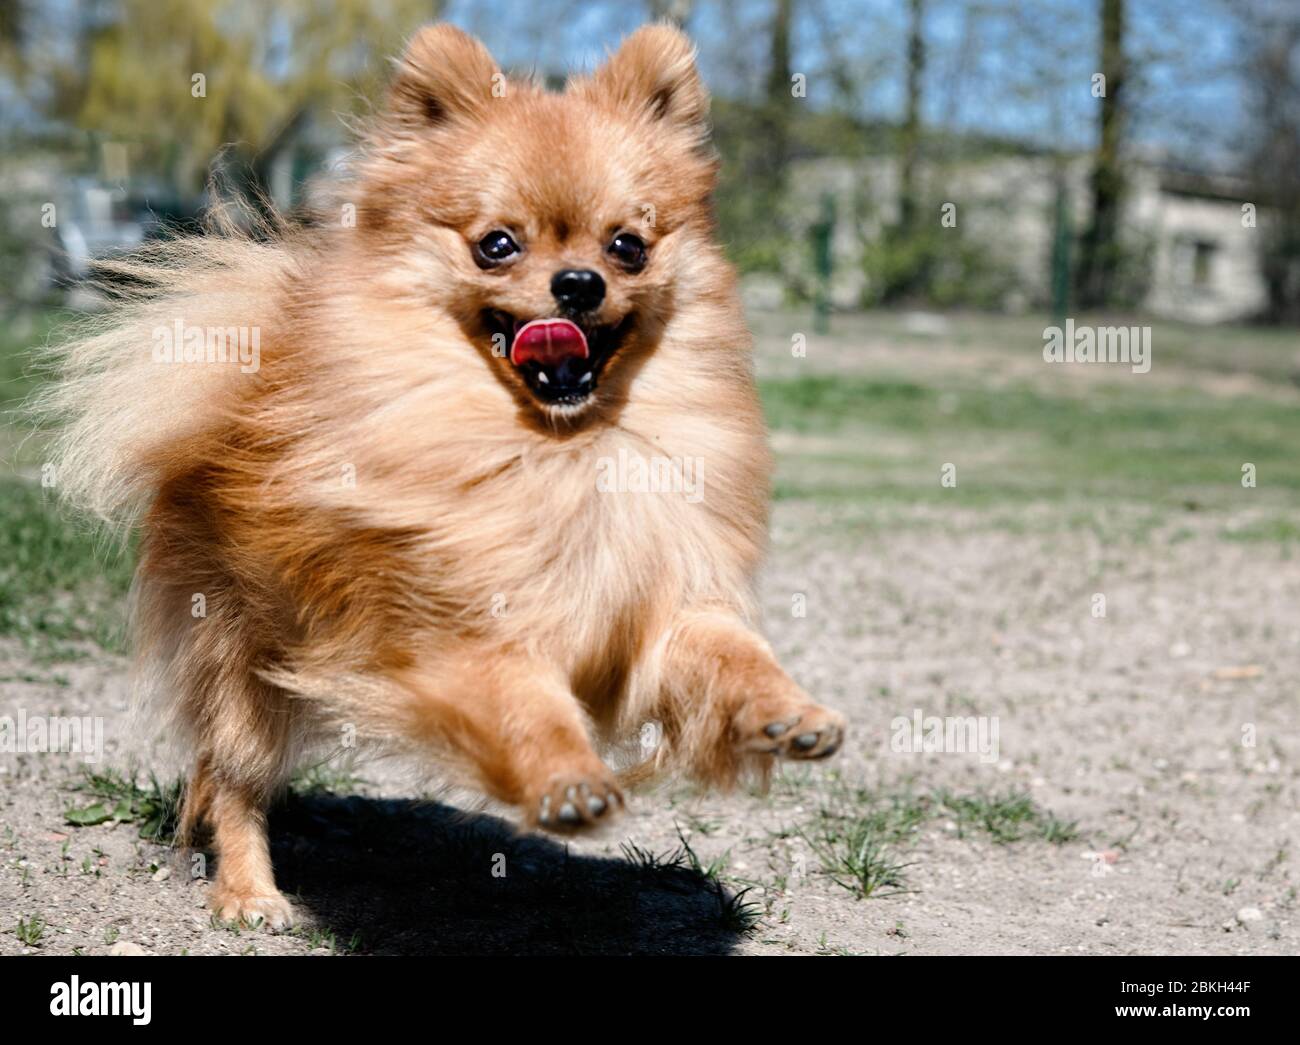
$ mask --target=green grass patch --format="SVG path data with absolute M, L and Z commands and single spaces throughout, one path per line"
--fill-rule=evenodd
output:
M 1220 536 L 1224 539 L 1237 542 L 1248 543 L 1270 542 L 1274 543 L 1289 544 L 1300 541 L 1300 523 L 1291 517 L 1273 516 L 1251 521 L 1245 525 L 1224 527 L 1220 532 Z
M 46 343 L 54 332 L 72 320 L 80 318 L 80 314 L 61 309 L 49 309 L 22 313 L 0 318 L 0 375 L 0 410 L 11 411 L 20 406 L 44 378 L 38 369 L 35 350 Z
M 983 792 L 961 795 L 945 790 L 935 792 L 935 802 L 942 811 L 951 815 L 957 826 L 958 837 L 965 837 L 973 832 L 983 832 L 997 843 L 1004 844 L 1035 838 L 1054 844 L 1061 844 L 1077 838 L 1077 823 L 1064 821 L 1038 806 L 1027 793 L 1011 790 L 999 793 Z
M 1126 501 L 1177 508 L 1188 505 L 1237 509 L 1260 497 L 1300 506 L 1300 415 L 1294 404 L 1259 398 L 1213 396 L 1192 388 L 1173 389 L 1134 382 L 1091 386 L 1085 397 L 1055 393 L 1028 383 L 994 386 L 935 386 L 885 377 L 814 374 L 760 382 L 764 405 L 772 429 L 790 434 L 778 464 L 776 491 L 779 497 L 855 498 L 988 509 L 1027 502 Z M 1256 465 L 1258 488 L 1241 487 L 1242 465 Z M 956 465 L 956 486 L 942 487 L 939 472 L 947 462 Z M 822 436 L 808 441 L 810 450 L 801 450 L 799 437 Z
M 0 480 L 0 635 L 19 636 L 39 651 L 48 652 L 59 643 L 90 639 L 109 649 L 122 649 L 126 599 L 132 572 L 131 556 L 83 522 L 75 521 L 60 511 L 55 499 L 38 484 L 14 478 Z
M 124 648 L 125 603 L 132 571 L 132 555 L 86 521 L 74 519 L 58 505 L 57 499 L 35 479 L 15 475 L 0 478 L 0 635 L 22 638 L 36 663 L 57 663 L 77 657 L 77 643 L 89 640 L 113 651 Z M 21 407 L 44 378 L 36 369 L 33 349 L 47 341 L 55 329 L 77 315 L 59 308 L 9 316 L 0 327 L 0 419 L 0 455 L 35 475 L 39 462 L 38 440 L 32 440 Z
M 1000 844 L 1037 840 L 1059 845 L 1077 838 L 1077 824 L 1063 820 L 1041 807 L 1022 791 L 956 793 L 945 789 L 919 792 L 909 784 L 887 794 L 831 776 L 828 789 L 810 820 L 778 832 L 781 837 L 802 839 L 816 857 L 822 874 L 859 899 L 880 898 L 908 892 L 907 869 L 915 862 L 904 860 L 905 851 L 914 844 L 923 826 L 938 819 L 953 819 L 959 839 L 982 835 Z M 800 785 L 798 780 L 788 782 L 792 795 Z

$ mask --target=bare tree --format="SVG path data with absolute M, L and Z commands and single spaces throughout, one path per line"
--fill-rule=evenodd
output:
M 1250 98 L 1248 164 L 1258 215 L 1260 265 L 1268 295 L 1265 317 L 1275 322 L 1300 323 L 1300 12 L 1277 7 L 1270 11 L 1243 7 L 1243 78 Z
M 693 6 L 692 0 L 649 0 L 649 13 L 652 21 L 667 22 L 683 28 L 689 19 Z
M 767 159 L 761 172 L 763 191 L 778 200 L 784 191 L 786 169 L 789 159 L 794 97 L 791 90 L 792 72 L 791 43 L 794 12 L 793 0 L 776 0 L 770 25 L 769 58 L 763 101 L 762 122 Z
M 1104 93 L 1101 99 L 1099 134 L 1091 177 L 1092 215 L 1082 240 L 1077 286 L 1079 303 L 1085 307 L 1103 306 L 1111 301 L 1115 291 L 1116 276 L 1121 266 L 1121 248 L 1119 232 L 1125 187 L 1122 151 L 1125 132 L 1126 106 L 1124 91 L 1127 73 L 1125 51 L 1125 21 L 1124 0 L 1101 0 L 1100 63 L 1104 81 Z
M 926 48 L 923 27 L 925 12 L 925 0 L 909 0 L 909 21 L 906 68 L 906 108 L 900 136 L 899 197 L 899 224 L 905 231 L 911 229 L 919 210 L 919 189 L 917 182 L 921 128 L 922 90 L 926 59 Z

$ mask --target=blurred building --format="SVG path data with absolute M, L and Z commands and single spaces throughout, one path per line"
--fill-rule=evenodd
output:
M 1129 167 L 1124 246 L 1130 307 L 1189 322 L 1214 323 L 1252 318 L 1263 309 L 1267 297 L 1257 252 L 1257 226 L 1267 215 L 1252 213 L 1243 182 L 1227 177 L 1182 171 L 1146 161 Z M 964 160 L 925 171 L 924 184 L 936 235 L 952 237 L 952 256 L 977 271 L 984 287 L 1001 286 L 999 306 L 1013 311 L 1050 304 L 1053 248 L 1062 216 L 1075 234 L 1087 224 L 1090 158 L 1017 155 Z M 897 161 L 887 156 L 862 160 L 820 158 L 797 162 L 789 180 L 795 229 L 805 235 L 830 203 L 834 211 L 832 301 L 839 308 L 855 308 L 872 299 L 870 252 L 897 218 Z M 813 279 L 806 251 L 789 255 L 788 282 L 801 287 Z

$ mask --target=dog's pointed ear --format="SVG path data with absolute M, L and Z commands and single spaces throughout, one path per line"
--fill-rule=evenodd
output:
M 683 32 L 667 24 L 656 24 L 641 28 L 625 39 L 616 53 L 594 74 L 593 85 L 597 92 L 616 104 L 642 113 L 668 127 L 686 131 L 703 143 L 708 137 L 709 96 L 696 67 L 694 46 Z
M 421 28 L 409 42 L 397 64 L 397 71 L 389 90 L 388 111 L 401 122 L 415 127 L 436 125 L 456 118 L 481 116 L 504 82 L 504 77 L 496 63 L 480 41 L 452 25 L 441 23 Z

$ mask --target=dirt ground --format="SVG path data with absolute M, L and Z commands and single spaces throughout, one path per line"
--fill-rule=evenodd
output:
M 101 716 L 104 760 L 89 768 L 74 754 L 0 753 L 0 953 L 202 953 L 1275 954 L 1300 952 L 1296 897 L 1300 595 L 1294 462 L 1278 449 L 1300 395 L 1300 357 L 1283 340 L 1162 327 L 1156 368 L 1135 384 L 1125 370 L 1043 368 L 1035 323 L 960 317 L 917 333 L 909 316 L 847 318 L 836 340 L 810 338 L 807 357 L 792 356 L 789 316 L 757 317 L 760 376 L 780 381 L 773 444 L 792 495 L 777 502 L 763 590 L 766 632 L 793 677 L 850 718 L 850 740 L 832 763 L 784 771 L 767 790 L 705 795 L 674 781 L 632 796 L 628 814 L 605 835 L 568 843 L 516 835 L 506 821 L 464 799 L 423 795 L 406 768 L 390 762 L 322 766 L 301 780 L 271 818 L 276 876 L 294 904 L 300 925 L 282 936 L 213 924 L 205 908 L 206 860 L 140 838 L 149 793 L 92 795 L 85 773 L 130 765 L 172 779 L 128 715 L 128 664 L 86 643 L 81 658 L 50 657 L 18 638 L 0 639 L 0 716 Z M 906 750 L 896 719 L 973 717 L 996 751 Z M 991 497 L 946 500 L 936 486 L 940 462 L 957 460 L 979 482 L 1001 482 Z M 1234 476 L 1243 460 L 1261 460 L 1262 488 L 1244 493 Z M 854 381 L 860 397 L 833 413 L 835 388 Z M 1053 431 L 1078 431 L 1082 444 L 1043 439 Z M 104 803 L 83 827 L 67 815 Z
M 203 905 L 207 884 L 178 852 L 142 841 L 134 822 L 69 827 L 63 812 L 88 800 L 70 789 L 83 773 L 78 756 L 25 754 L 0 758 L 0 953 L 350 953 L 962 953 L 1215 954 L 1296 952 L 1296 679 L 1300 672 L 1300 568 L 1277 546 L 1225 544 L 1207 532 L 1112 546 L 1076 533 L 1007 534 L 951 526 L 878 537 L 856 533 L 852 509 L 779 505 L 764 592 L 769 635 L 795 677 L 851 718 L 852 738 L 835 765 L 784 773 L 767 794 L 700 795 L 673 784 L 633 797 L 628 815 L 608 836 L 569 844 L 515 837 L 495 816 L 413 801 L 397 766 L 361 765 L 354 796 L 304 791 L 276 811 L 272 825 L 277 872 L 303 923 L 291 936 L 214 927 Z M 956 793 L 1025 792 L 1036 807 L 1076 826 L 1072 838 L 1005 841 L 937 810 L 891 848 L 905 868 L 898 887 L 862 898 L 825 875 L 807 830 L 826 794 L 850 780 L 884 799 L 942 787 Z M 12 643 L 4 648 L 0 714 L 102 715 L 109 765 L 128 748 L 126 664 L 101 656 L 52 668 L 30 664 Z M 904 753 L 891 749 L 892 719 L 922 714 L 996 716 L 1000 732 L 996 763 L 967 752 Z M 656 867 L 644 854 L 675 851 L 684 837 L 701 866 Z M 806 595 L 806 617 L 791 617 L 792 595 Z M 1106 593 L 1107 616 L 1093 617 L 1091 597 Z

